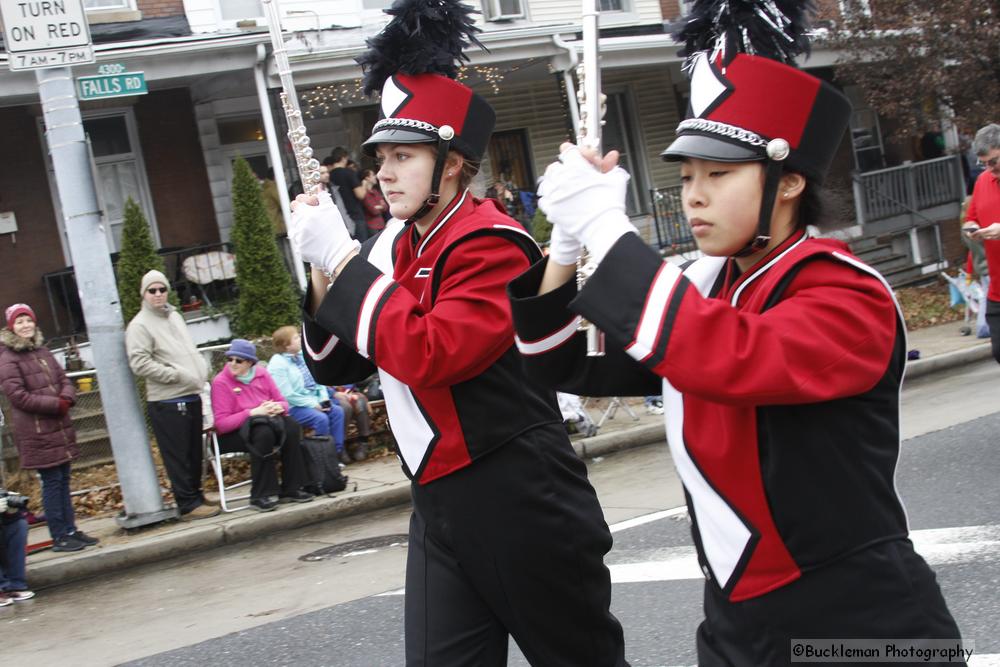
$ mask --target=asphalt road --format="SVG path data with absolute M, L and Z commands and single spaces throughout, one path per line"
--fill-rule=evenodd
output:
M 974 640 L 977 653 L 990 655 L 973 660 L 974 665 L 995 664 L 1000 651 L 1000 527 L 996 518 L 1000 515 L 1000 435 L 1000 414 L 994 414 L 906 441 L 899 465 L 898 487 L 908 510 L 914 542 L 934 567 L 946 597 L 966 640 Z M 661 512 L 636 526 L 616 526 L 615 545 L 607 562 L 615 579 L 613 609 L 625 627 L 628 658 L 634 667 L 695 664 L 693 634 L 701 616 L 702 583 L 695 562 L 686 514 Z M 245 665 L 250 655 L 254 665 L 323 665 L 351 667 L 402 665 L 402 596 L 395 591 L 322 609 L 129 663 L 141 666 Z M 511 666 L 527 664 L 512 644 Z

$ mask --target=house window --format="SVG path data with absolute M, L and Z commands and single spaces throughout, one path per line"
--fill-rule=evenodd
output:
M 260 180 L 265 178 L 271 166 L 261 117 L 258 115 L 246 116 L 221 117 L 216 120 L 221 148 L 225 159 L 227 183 L 232 183 L 233 175 L 233 164 L 237 158 L 243 158 Z
M 125 9 L 132 9 L 133 7 L 131 0 L 84 0 L 84 4 L 85 10 L 90 11 L 112 10 Z
M 262 122 L 260 116 L 251 116 L 249 117 L 221 118 L 217 120 L 220 143 L 224 145 L 240 144 L 250 142 L 265 142 L 265 136 Z
M 599 11 L 604 12 L 615 12 L 624 11 L 624 4 L 625 0 L 599 0 Z
M 523 0 L 483 0 L 483 11 L 487 20 L 492 21 L 498 21 L 507 20 L 524 17 L 524 13 Z
M 627 199 L 627 214 L 632 215 L 642 214 L 648 210 L 648 206 L 641 193 L 646 193 L 647 189 L 636 125 L 632 111 L 629 96 L 624 92 L 607 92 L 607 110 L 602 140 L 603 151 L 618 150 L 621 155 L 619 164 L 632 176 L 628 182 Z
M 262 17 L 264 14 L 260 0 L 219 0 L 221 18 L 225 21 L 238 21 L 244 19 Z

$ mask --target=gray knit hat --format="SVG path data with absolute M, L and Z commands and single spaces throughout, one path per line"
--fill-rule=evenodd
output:
M 151 284 L 160 283 L 169 289 L 171 284 L 163 273 L 157 270 L 151 270 L 145 274 L 142 278 L 139 292 L 140 296 L 145 295 L 147 289 Z

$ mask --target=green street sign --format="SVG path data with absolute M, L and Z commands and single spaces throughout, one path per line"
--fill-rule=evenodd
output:
M 77 78 L 78 99 L 83 100 L 90 100 L 146 94 L 148 91 L 143 72 L 122 72 L 81 77 Z

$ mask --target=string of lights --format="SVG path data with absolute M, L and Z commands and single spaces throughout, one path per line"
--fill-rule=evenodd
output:
M 371 102 L 362 92 L 361 78 L 318 86 L 300 93 L 300 102 L 304 116 L 311 119 L 325 117 L 336 108 Z M 517 64 L 506 67 L 491 65 L 466 65 L 459 68 L 457 79 L 471 87 L 476 87 L 477 82 L 489 87 L 494 95 L 499 95 L 502 90 L 502 84 L 508 75 L 532 66 L 543 60 L 538 58 L 531 58 Z

